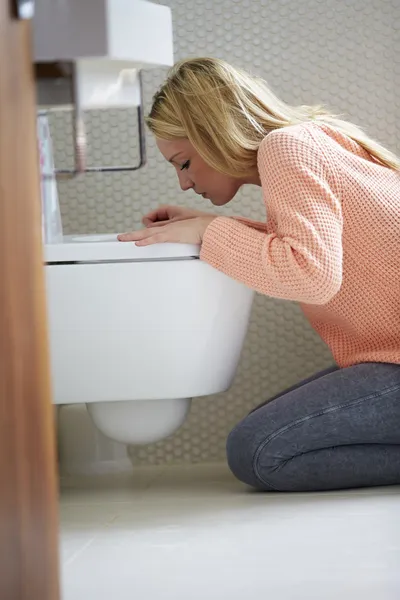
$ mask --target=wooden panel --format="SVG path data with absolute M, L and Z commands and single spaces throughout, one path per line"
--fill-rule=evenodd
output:
M 53 412 L 50 395 L 43 269 L 41 251 L 41 220 L 36 135 L 36 121 L 33 74 L 31 60 L 30 23 L 16 20 L 11 10 L 12 0 L 0 0 L 0 598 L 6 600 L 58 600 L 58 548 L 57 487 Z

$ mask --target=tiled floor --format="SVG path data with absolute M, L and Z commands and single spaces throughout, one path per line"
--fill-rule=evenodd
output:
M 192 466 L 138 470 L 132 475 L 63 481 L 61 499 L 61 548 L 63 600 L 243 600 L 246 596 L 257 599 L 292 600 L 396 600 L 400 593 L 400 488 L 390 488 L 319 494 L 264 494 L 251 492 L 232 478 L 224 466 Z

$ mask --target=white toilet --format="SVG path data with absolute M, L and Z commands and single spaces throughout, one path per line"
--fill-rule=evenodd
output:
M 167 437 L 179 428 L 189 413 L 191 398 L 222 392 L 229 388 L 236 372 L 248 325 L 254 294 L 251 290 L 199 260 L 199 247 L 179 244 L 161 244 L 140 248 L 131 243 L 119 243 L 114 235 L 96 236 L 66 236 L 63 243 L 45 245 L 45 253 L 53 395 L 55 404 L 86 404 L 91 418 L 99 430 L 109 438 L 124 444 L 148 444 Z

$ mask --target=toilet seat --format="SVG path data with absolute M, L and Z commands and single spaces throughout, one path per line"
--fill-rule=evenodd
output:
M 64 236 L 63 243 L 45 245 L 44 250 L 45 264 L 83 264 L 117 262 L 152 262 L 166 260 L 170 261 L 177 260 L 189 260 L 198 259 L 200 254 L 200 246 L 196 245 L 165 243 L 139 247 L 132 242 L 119 242 L 116 234 L 106 234 L 102 235 L 74 235 Z

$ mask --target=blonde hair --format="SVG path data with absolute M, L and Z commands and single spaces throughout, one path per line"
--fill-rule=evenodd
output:
M 322 106 L 290 106 L 279 99 L 261 78 L 255 77 L 219 59 L 205 57 L 188 59 L 175 64 L 161 88 L 154 96 L 151 111 L 145 122 L 157 138 L 168 140 L 187 138 L 207 164 L 222 173 L 237 177 L 244 177 L 257 170 L 257 150 L 263 138 L 272 130 L 312 120 L 333 127 L 359 144 L 378 162 L 389 168 L 400 170 L 400 158 L 372 139 L 357 126 L 336 116 Z

